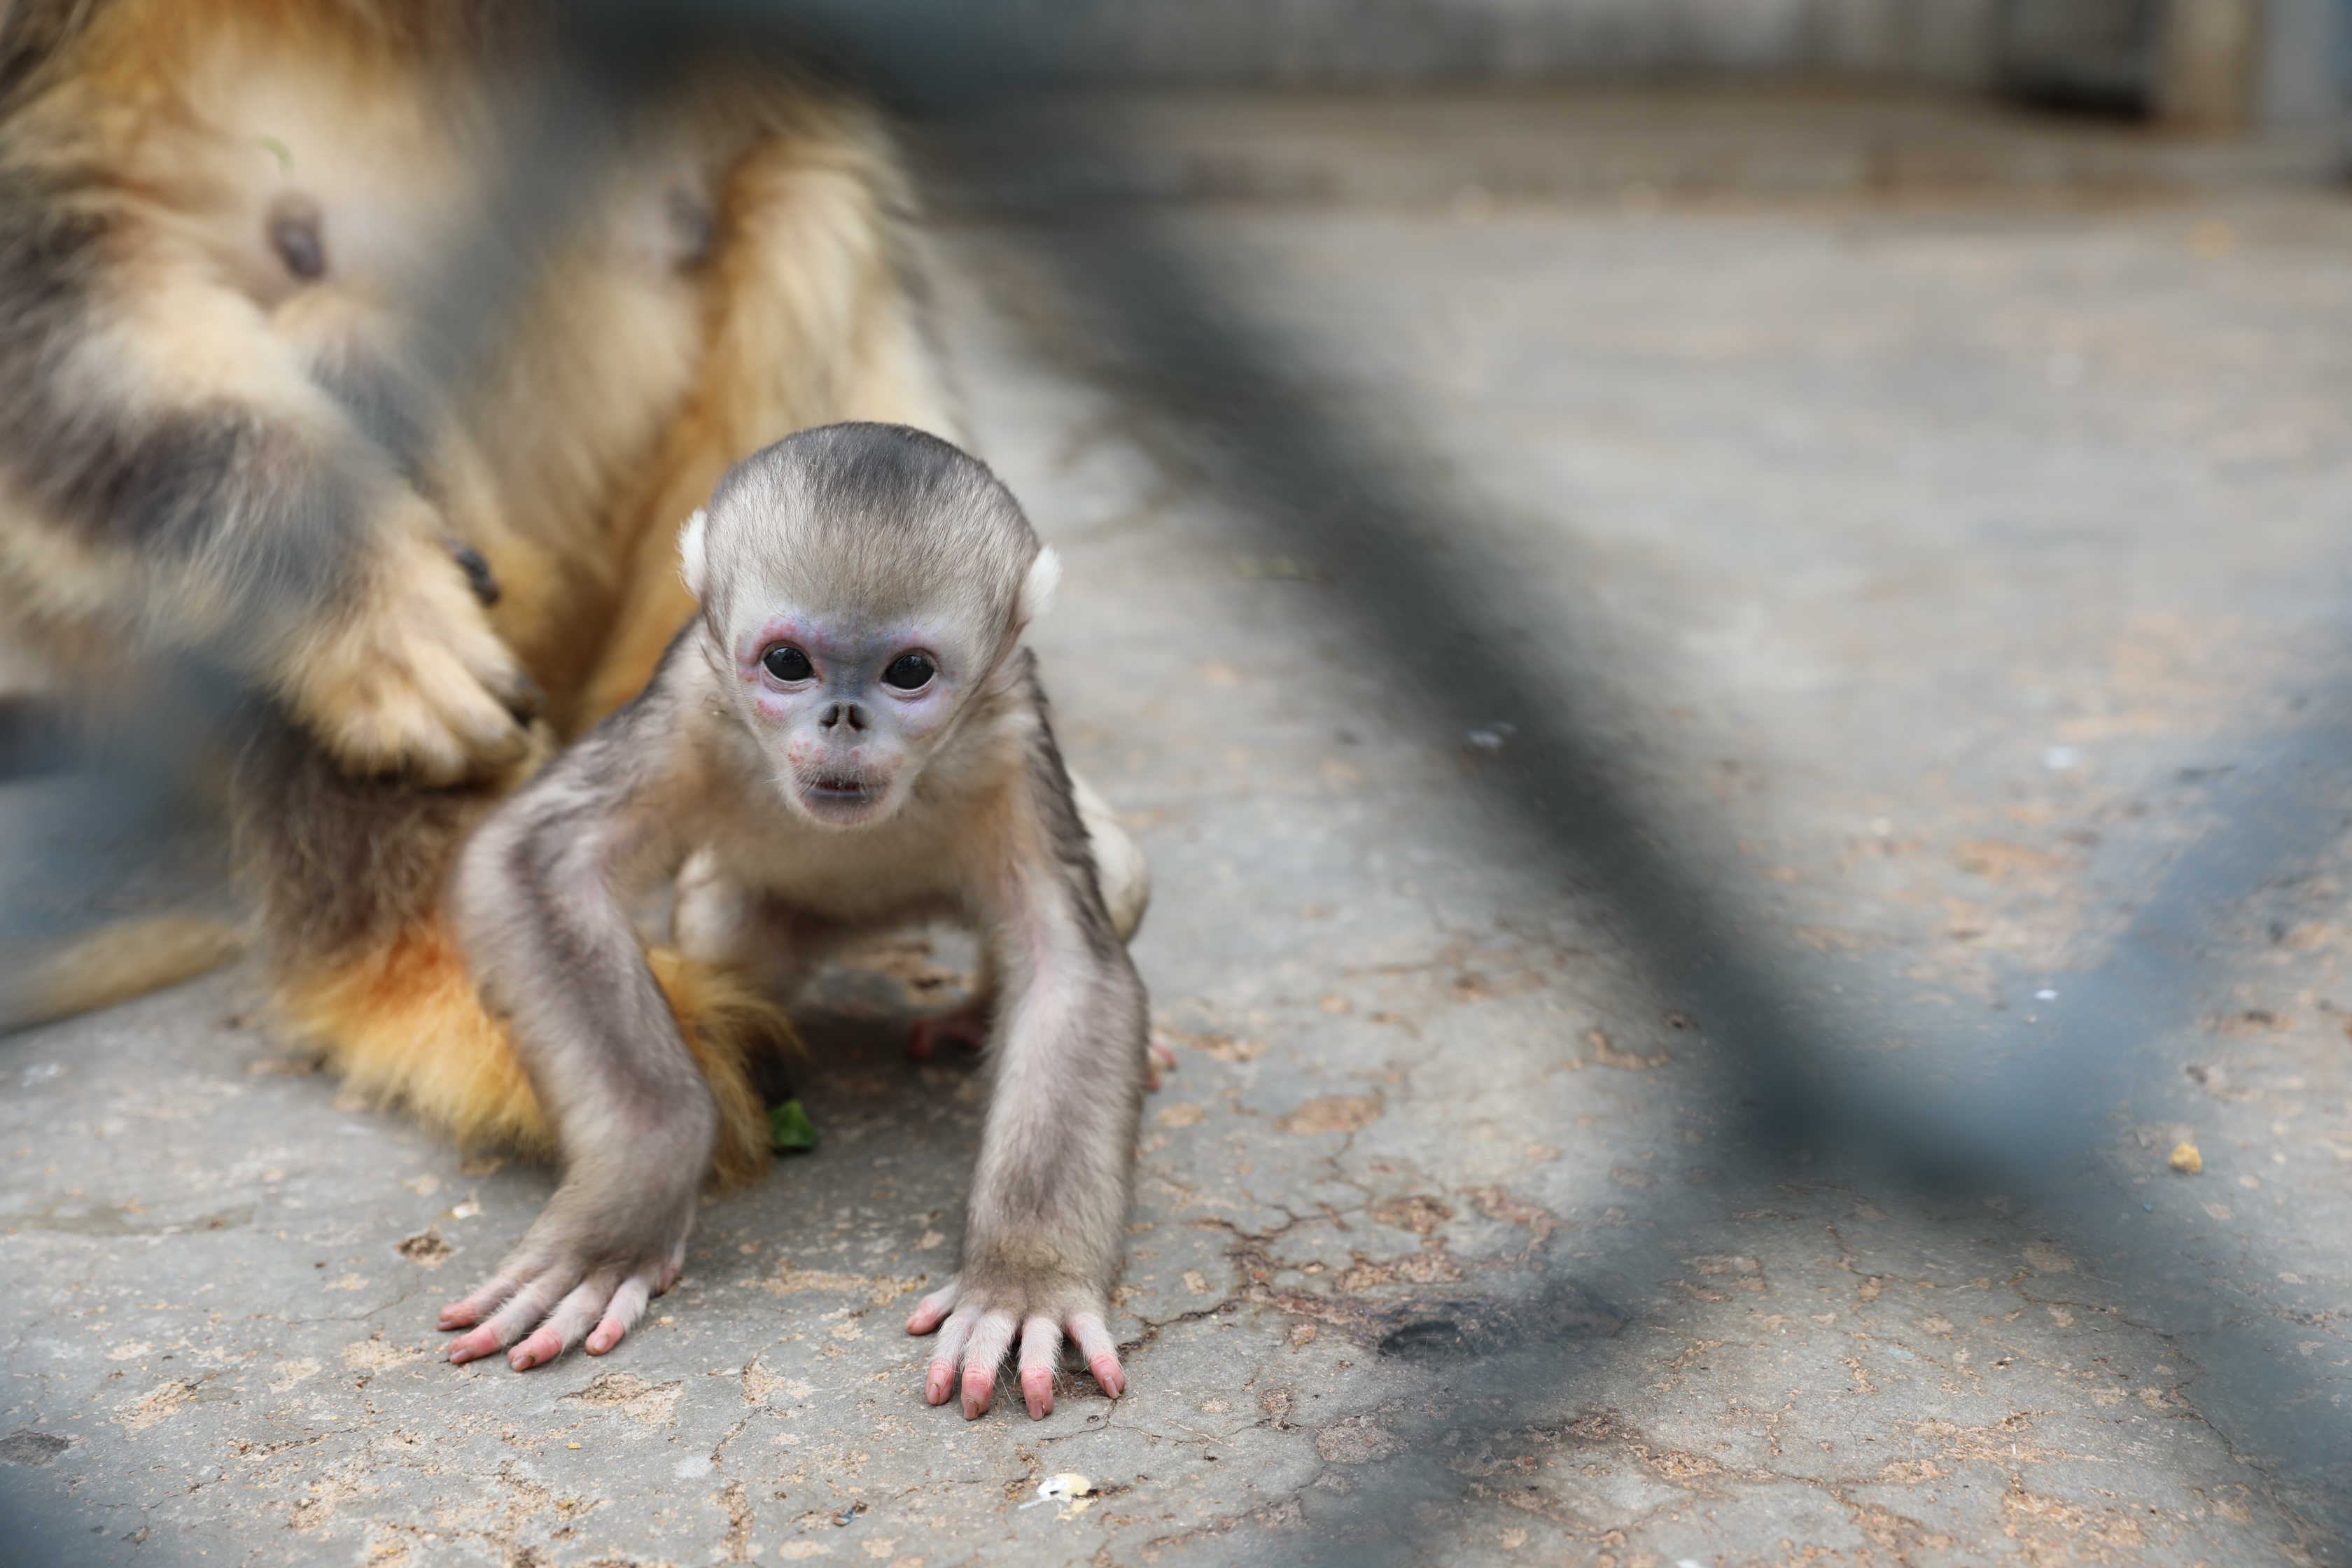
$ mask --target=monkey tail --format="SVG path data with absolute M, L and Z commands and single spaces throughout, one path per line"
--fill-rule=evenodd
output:
M 235 960 L 244 952 L 245 937 L 234 924 L 192 915 L 169 915 L 121 921 L 17 950 L 0 958 L 0 1033 L 109 1006 L 194 977 Z
M 543 1159 L 555 1152 L 551 1131 L 502 1024 L 487 1011 L 446 922 L 436 919 L 412 925 L 386 942 L 280 984 L 278 1005 L 291 1028 L 319 1044 L 352 1089 L 372 1100 L 398 1106 L 451 1135 L 461 1147 L 506 1147 Z M 650 950 L 648 960 L 719 1106 L 720 1128 L 713 1173 L 721 1185 L 748 1182 L 766 1167 L 771 1154 L 765 1109 L 751 1075 L 753 1056 L 795 1039 L 783 1013 L 730 973 L 688 960 L 672 948 Z

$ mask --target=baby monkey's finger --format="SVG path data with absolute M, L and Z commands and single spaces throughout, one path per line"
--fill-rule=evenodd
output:
M 980 1315 L 977 1311 L 969 1310 L 949 1316 L 941 1331 L 927 1373 L 926 1385 L 926 1402 L 935 1405 L 945 1402 L 950 1396 L 964 1348 L 970 1340 Z
M 1093 1312 L 1080 1312 L 1071 1315 L 1066 1327 L 1104 1392 L 1115 1400 L 1124 1393 L 1124 1374 L 1114 1342 L 1101 1316 Z
M 452 1363 L 462 1363 L 484 1357 L 515 1342 L 546 1318 L 558 1300 L 567 1292 L 573 1277 L 541 1275 L 522 1284 L 493 1315 L 449 1344 L 448 1358 Z
M 961 1382 L 963 1415 L 971 1421 L 987 1413 L 992 1406 L 998 1371 L 1013 1343 L 1018 1325 L 1012 1313 L 999 1310 L 980 1316 L 964 1355 Z
M 520 1276 L 500 1273 L 458 1301 L 444 1305 L 438 1312 L 438 1327 L 445 1331 L 473 1326 L 480 1322 L 507 1300 L 521 1282 Z
M 509 1365 L 518 1373 L 551 1361 L 579 1342 L 597 1320 L 613 1289 L 609 1279 L 585 1281 L 566 1295 L 529 1335 L 509 1352 Z
M 1062 1338 L 1061 1328 L 1049 1317 L 1033 1316 L 1022 1325 L 1019 1380 L 1027 1411 L 1033 1419 L 1042 1419 L 1053 1410 L 1055 1375 Z
M 910 1334 L 922 1335 L 932 1331 L 950 1317 L 959 1294 L 959 1283 L 951 1279 L 948 1284 L 921 1300 L 907 1321 L 907 1330 Z
M 605 1308 L 604 1317 L 584 1342 L 589 1354 L 602 1355 L 616 1346 L 642 1315 L 651 1293 L 649 1284 L 644 1277 L 637 1276 L 624 1281 Z

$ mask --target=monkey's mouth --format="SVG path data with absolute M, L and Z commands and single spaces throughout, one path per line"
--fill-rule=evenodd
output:
M 863 779 L 820 777 L 807 781 L 805 787 L 812 795 L 835 798 L 861 798 L 869 792 Z
M 848 822 L 866 816 L 887 793 L 872 780 L 856 776 L 819 775 L 803 778 L 800 784 L 800 800 L 812 816 L 838 822 Z

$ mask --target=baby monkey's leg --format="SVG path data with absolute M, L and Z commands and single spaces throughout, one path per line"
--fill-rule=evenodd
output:
M 929 1060 L 940 1041 L 953 1042 L 971 1051 L 982 1050 L 988 1042 L 992 1020 L 997 1002 L 997 979 L 988 953 L 983 946 L 969 998 L 960 1006 L 943 1015 L 919 1019 L 909 1029 L 908 1056 L 917 1061 Z

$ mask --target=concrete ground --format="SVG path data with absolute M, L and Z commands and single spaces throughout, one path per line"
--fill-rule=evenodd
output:
M 2352 1126 L 2352 567 L 2341 544 L 2352 488 L 2352 208 L 2299 163 L 1930 105 L 1743 103 L 1606 119 L 1528 99 L 1463 107 L 1400 176 L 1398 104 L 1167 107 L 1112 122 L 935 126 L 944 321 L 980 439 L 1066 561 L 1062 606 L 1036 636 L 1067 751 L 1138 829 L 1159 882 L 1138 955 L 1181 1066 L 1146 1107 L 1119 1321 L 1131 1385 L 1116 1404 L 1075 1374 L 1047 1421 L 924 1407 L 910 1292 L 949 1270 L 982 1088 L 969 1062 L 908 1063 L 903 1027 L 961 984 L 955 943 L 910 940 L 828 980 L 801 1085 L 823 1145 L 706 1208 L 682 1285 L 617 1352 L 524 1373 L 441 1362 L 431 1316 L 521 1233 L 551 1182 L 348 1101 L 271 1033 L 243 973 L 0 1041 L 0 1218 L 12 1288 L 0 1301 L 0 1560 L 30 1563 L 2347 1563 Z M 0 786 L 12 865 L 12 927 L 217 893 L 217 847 L 92 830 L 81 782 L 51 778 Z M 2007 146 L 1951 175 L 1885 180 L 1888 116 L 1920 147 Z M 973 173 L 1012 149 L 1031 186 Z M 1778 148 L 1724 177 L 1722 146 Z

